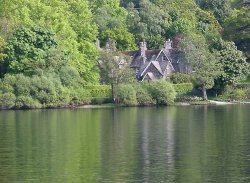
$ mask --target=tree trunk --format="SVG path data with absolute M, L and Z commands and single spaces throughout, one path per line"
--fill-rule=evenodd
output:
M 207 95 L 206 89 L 204 85 L 202 86 L 203 100 L 206 101 L 208 100 Z
M 114 84 L 112 82 L 111 87 L 112 91 L 112 95 L 113 103 L 115 103 L 116 102 L 114 88 Z

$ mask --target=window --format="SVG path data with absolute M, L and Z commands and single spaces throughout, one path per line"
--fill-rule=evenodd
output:
M 167 61 L 167 57 L 165 55 L 163 56 L 162 57 L 162 61 Z

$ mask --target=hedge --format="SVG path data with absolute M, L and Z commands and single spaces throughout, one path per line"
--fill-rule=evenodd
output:
M 243 89 L 250 89 L 250 83 L 246 83 L 248 82 L 244 83 L 239 83 L 235 86 L 238 88 Z
M 191 83 L 183 83 L 181 84 L 173 84 L 173 86 L 178 96 L 179 95 L 184 95 L 188 93 L 192 92 L 193 86 L 193 84 Z

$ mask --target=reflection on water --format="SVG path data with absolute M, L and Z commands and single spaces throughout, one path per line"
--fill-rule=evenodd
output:
M 57 110 L 11 111 L 0 111 L 0 183 L 11 182 L 51 182 L 55 183 L 68 182 L 78 183 L 113 182 L 151 182 L 155 183 L 162 182 L 184 183 L 217 182 L 223 183 L 234 182 L 250 182 L 250 122 L 248 114 L 250 106 L 232 105 L 228 106 L 200 106 L 153 108 L 133 108 L 99 109 Z

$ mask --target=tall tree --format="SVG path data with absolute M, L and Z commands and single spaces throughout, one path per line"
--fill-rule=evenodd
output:
M 129 58 L 120 52 L 115 51 L 111 49 L 106 49 L 108 50 L 102 51 L 100 59 L 98 62 L 102 81 L 103 82 L 111 85 L 112 89 L 112 97 L 114 102 L 116 102 L 116 91 L 117 87 L 119 84 L 130 83 L 134 81 L 135 75 L 133 71 L 130 67 Z
M 95 41 L 98 33 L 96 24 L 94 23 L 91 11 L 88 5 L 88 0 L 71 0 L 67 1 L 55 0 L 19 0 L 21 1 L 13 0 L 2 0 L 0 12 L 0 21 L 3 28 L 0 29 L 0 33 L 6 37 L 11 35 L 12 31 L 21 26 L 28 27 L 36 25 L 46 28 L 55 32 L 58 42 L 59 48 L 69 53 L 70 64 L 75 67 L 80 74 L 83 80 L 87 82 L 98 82 L 98 72 L 96 68 L 96 60 L 98 55 L 98 51 L 95 46 Z
M 201 8 L 208 11 L 211 11 L 220 23 L 223 24 L 225 20 L 225 19 L 229 17 L 232 11 L 231 4 L 230 0 L 201 0 L 200 3 Z
M 163 43 L 166 38 L 166 31 L 169 26 L 169 18 L 170 18 L 168 14 L 153 3 L 148 0 L 143 0 L 139 2 L 140 8 L 136 9 L 134 5 L 130 3 L 128 7 L 128 11 L 129 13 L 127 22 L 129 29 L 135 36 L 137 40 L 136 41 L 138 42 L 142 40 L 142 39 L 146 39 L 148 43 L 149 48 L 153 49 L 154 48 L 159 48 Z
M 54 50 L 56 49 L 57 45 L 53 32 L 47 30 L 40 27 L 33 27 L 31 28 L 21 28 L 16 30 L 13 35 L 8 41 L 6 46 L 3 52 L 8 56 L 4 60 L 3 66 L 5 71 L 2 75 L 8 72 L 17 74 L 18 73 L 22 73 L 26 75 L 33 75 L 46 70 L 47 73 L 51 69 L 59 69 L 61 66 L 67 64 L 62 62 L 66 61 L 65 60 L 60 63 L 55 61 L 62 60 L 59 57 L 67 57 L 58 51 L 57 54 L 57 58 L 54 55 L 52 60 L 50 57 L 56 53 Z
M 213 53 L 210 52 L 207 44 L 204 37 L 197 35 L 195 35 L 187 38 L 181 43 L 180 48 L 182 50 L 185 61 L 191 66 L 193 70 L 192 75 L 194 79 L 194 84 L 200 88 L 202 92 L 204 101 L 205 100 L 207 100 L 207 94 L 206 90 L 212 88 L 214 85 L 214 79 L 215 79 L 220 76 L 221 72 L 221 65 L 216 59 Z
M 245 7 L 242 7 L 242 8 L 235 10 L 234 11 L 232 16 L 228 18 L 225 24 L 225 30 L 223 33 L 224 38 L 228 39 L 226 40 L 234 41 L 239 50 L 240 50 L 244 52 L 246 56 L 248 61 L 250 61 L 250 12 L 249 8 Z
M 135 39 L 134 40 L 134 35 L 129 32 L 127 26 L 126 21 L 127 15 L 128 13 L 126 9 L 122 7 L 120 7 L 120 1 L 118 0 L 104 1 L 94 0 L 96 1 L 91 1 L 91 6 L 95 16 L 94 17 L 96 23 L 97 23 L 99 30 L 99 34 L 98 38 L 99 38 L 101 42 L 101 46 L 104 46 L 109 39 L 111 39 L 115 40 L 117 44 L 117 48 L 120 50 L 132 50 L 136 48 Z
M 238 50 L 234 43 L 232 42 L 224 41 L 221 39 L 216 43 L 215 47 L 217 51 L 215 51 L 217 58 L 221 64 L 223 68 L 223 72 L 221 76 L 217 79 L 216 80 L 217 88 L 220 87 L 219 89 L 223 89 L 226 85 L 232 85 L 237 83 L 245 79 L 250 73 L 250 67 L 249 63 L 246 62 L 246 59 L 242 52 Z

